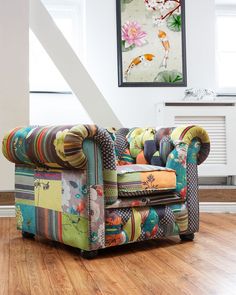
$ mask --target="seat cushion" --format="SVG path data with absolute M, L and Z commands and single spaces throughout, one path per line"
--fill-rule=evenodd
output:
M 118 189 L 118 193 L 119 197 L 126 196 L 155 195 L 164 191 L 174 191 L 176 188 L 176 173 L 174 170 L 163 167 L 148 165 L 136 164 L 132 165 L 117 166 Z

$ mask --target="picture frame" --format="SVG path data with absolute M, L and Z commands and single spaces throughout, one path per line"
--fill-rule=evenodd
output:
M 185 0 L 116 0 L 117 36 L 118 79 L 118 87 L 187 87 L 186 49 L 185 12 Z M 161 2 L 164 5 L 162 9 Z

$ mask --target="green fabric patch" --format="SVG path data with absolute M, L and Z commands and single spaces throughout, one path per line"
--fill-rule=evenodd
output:
M 85 250 L 89 250 L 89 242 L 88 223 L 88 219 L 77 215 L 62 213 L 62 239 L 65 244 Z

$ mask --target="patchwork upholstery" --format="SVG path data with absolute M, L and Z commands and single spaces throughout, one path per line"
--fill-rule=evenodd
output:
M 84 151 L 88 159 L 88 169 L 72 170 L 46 168 L 26 166 L 17 164 L 15 170 L 15 187 L 16 193 L 15 198 L 16 204 L 17 228 L 24 231 L 64 243 L 79 248 L 86 250 L 90 250 L 104 247 L 104 215 L 105 205 L 101 164 L 102 163 L 101 154 L 96 145 L 91 141 L 85 141 L 84 146 Z M 88 171 L 94 171 L 90 174 Z
M 77 125 L 75 126 L 39 126 L 18 127 L 8 133 L 3 139 L 2 148 L 3 153 L 7 159 L 15 164 L 16 216 L 18 230 L 49 238 L 88 251 L 128 243 L 180 234 L 197 232 L 199 227 L 198 183 L 197 166 L 207 158 L 210 150 L 210 141 L 206 131 L 198 126 L 185 126 L 166 128 L 138 128 L 104 129 L 94 125 Z
M 133 165 L 125 165 L 117 167 L 117 171 L 118 193 L 119 197 L 126 196 L 130 196 L 151 195 L 156 194 L 162 191 L 174 191 L 176 188 L 176 174 L 175 170 L 170 169 L 163 167 L 156 166 L 150 165 L 144 165 L 137 164 Z
M 105 239 L 106 246 L 114 246 L 137 241 L 141 241 L 154 238 L 174 235 L 186 232 L 188 227 L 188 218 L 187 209 L 185 204 L 175 204 L 175 205 L 152 207 L 126 208 L 106 210 L 106 241 Z
M 78 125 L 76 126 L 50 126 L 38 127 L 32 126 L 14 129 L 7 134 L 3 141 L 3 153 L 7 159 L 17 164 L 24 164 L 32 166 L 54 168 L 77 169 L 85 169 L 87 164 L 87 158 L 84 152 L 83 145 L 84 141 L 91 138 L 98 144 L 103 156 L 103 171 L 104 189 L 107 203 L 113 203 L 118 197 L 117 186 L 116 161 L 114 150 L 114 143 L 111 137 L 107 131 L 94 125 Z

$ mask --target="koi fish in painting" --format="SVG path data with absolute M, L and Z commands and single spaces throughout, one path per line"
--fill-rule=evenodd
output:
M 161 41 L 165 51 L 165 54 L 162 62 L 160 66 L 161 67 L 167 68 L 167 61 L 169 56 L 170 46 L 170 45 L 166 32 L 159 30 L 158 35 L 158 36 Z
M 131 63 L 129 65 L 126 71 L 125 70 L 124 79 L 126 83 L 128 78 L 128 77 L 132 69 L 133 68 L 138 65 L 142 63 L 144 63 L 148 61 L 152 61 L 153 60 L 155 56 L 152 54 L 143 54 L 145 55 L 141 55 L 133 59 Z

